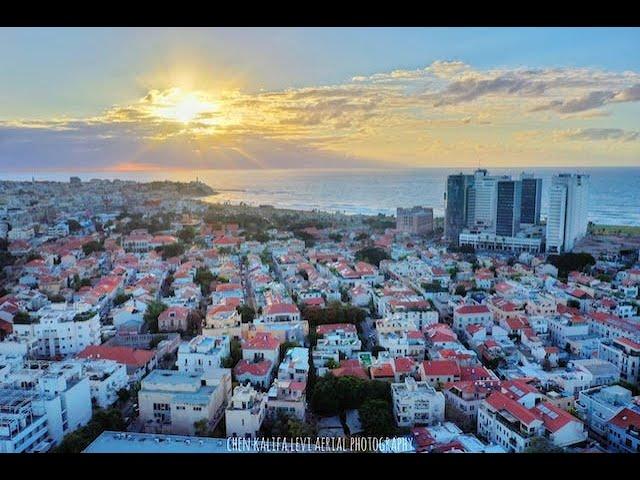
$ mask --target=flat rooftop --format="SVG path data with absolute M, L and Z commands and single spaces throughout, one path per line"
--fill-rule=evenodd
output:
M 83 453 L 132 453 L 136 454 L 149 453 L 181 453 L 190 454 L 199 453 L 204 454 L 221 453 L 258 453 L 297 452 L 294 446 L 277 445 L 273 443 L 268 444 L 238 439 L 214 438 L 187 436 L 121 432 L 105 431 L 86 448 Z

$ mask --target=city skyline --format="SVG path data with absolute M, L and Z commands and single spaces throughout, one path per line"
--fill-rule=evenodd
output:
M 544 167 L 637 166 L 640 152 L 639 110 L 640 90 L 640 57 L 634 49 L 640 39 L 639 28 L 468 28 L 198 29 L 100 29 L 5 29 L 0 32 L 0 52 L 12 65 L 12 70 L 0 80 L 0 98 L 4 106 L 0 121 L 0 162 L 7 171 L 158 171 L 229 168 L 473 167 Z

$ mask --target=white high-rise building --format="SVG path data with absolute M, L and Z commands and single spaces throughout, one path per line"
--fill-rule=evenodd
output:
M 472 198 L 471 201 L 474 204 L 470 206 L 469 222 L 471 227 L 476 226 L 490 228 L 495 227 L 495 220 L 497 204 L 497 184 L 499 180 L 508 180 L 509 176 L 489 176 L 487 170 L 479 169 L 474 174 L 474 181 L 471 194 Z
M 571 174 L 553 175 L 549 196 L 549 210 L 547 219 L 546 238 L 547 253 L 559 253 L 572 250 L 576 242 L 586 235 L 588 223 L 588 199 L 590 179 L 589 175 Z

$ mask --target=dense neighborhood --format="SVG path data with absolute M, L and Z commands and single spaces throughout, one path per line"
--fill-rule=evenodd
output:
M 73 176 L 69 182 L 0 182 L 0 452 L 222 452 L 230 439 L 314 439 L 381 438 L 370 450 L 419 453 L 640 452 L 640 266 L 637 248 L 603 248 L 595 255 L 556 243 L 553 252 L 530 248 L 540 241 L 528 236 L 521 249 L 497 234 L 503 248 L 485 248 L 480 231 L 457 231 L 455 240 L 446 239 L 449 219 L 434 218 L 431 208 L 398 209 L 397 217 L 332 214 L 204 202 L 201 197 L 215 193 L 203 183 L 82 180 Z

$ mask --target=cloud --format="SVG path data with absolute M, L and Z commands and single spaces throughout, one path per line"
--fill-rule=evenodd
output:
M 450 164 L 471 158 L 479 152 L 485 156 L 512 155 L 515 163 L 523 151 L 548 154 L 559 145 L 548 136 L 512 135 L 517 131 L 553 131 L 560 122 L 570 126 L 578 121 L 582 129 L 573 129 L 563 139 L 608 139 L 623 142 L 634 139 L 634 129 L 616 135 L 606 122 L 616 120 L 615 104 L 640 101 L 640 74 L 633 72 L 612 72 L 581 68 L 514 68 L 478 69 L 459 61 L 436 61 L 424 67 L 358 76 L 342 83 L 250 93 L 235 90 L 215 92 L 201 91 L 186 92 L 176 88 L 150 90 L 137 101 L 114 106 L 87 118 L 58 118 L 28 121 L 17 119 L 0 121 L 0 166 L 107 168 L 111 165 L 180 166 L 187 168 L 280 168 L 404 164 Z M 628 142 L 623 161 L 637 161 L 637 147 Z M 601 153 L 603 159 L 615 156 L 610 150 Z M 609 106 L 610 113 L 601 111 L 602 106 Z
M 629 131 L 617 128 L 587 128 L 583 129 L 576 129 L 559 132 L 561 137 L 569 140 L 592 141 L 598 141 L 609 140 L 627 142 L 640 140 L 640 131 Z

